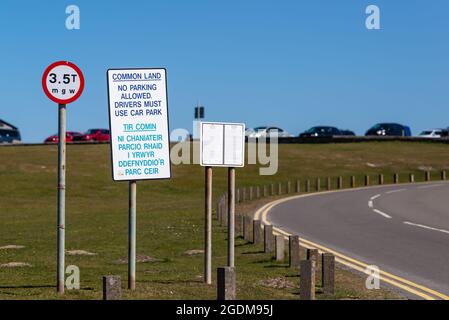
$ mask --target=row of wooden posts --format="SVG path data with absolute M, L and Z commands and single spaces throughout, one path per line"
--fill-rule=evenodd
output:
M 298 235 L 290 235 L 287 240 L 283 235 L 275 233 L 272 225 L 262 225 L 261 220 L 255 220 L 251 217 L 243 214 L 236 213 L 235 220 L 235 228 L 236 236 L 240 236 L 250 243 L 259 244 L 264 244 L 264 252 L 273 254 L 276 260 L 281 263 L 286 261 L 286 254 L 288 254 L 289 267 L 299 269 L 300 281 L 299 286 L 301 300 L 311 300 L 315 299 L 315 284 L 316 272 L 321 269 L 321 285 L 324 294 L 334 294 L 335 287 L 334 283 L 335 267 L 335 255 L 328 253 L 321 253 L 316 249 L 302 246 Z M 235 299 L 235 288 L 227 291 L 230 295 L 224 295 L 223 300 L 230 300 Z
M 271 225 L 262 225 L 260 221 L 246 215 L 235 213 L 235 228 L 236 236 L 241 236 L 250 243 L 263 244 L 265 253 L 272 253 L 278 262 L 284 262 L 286 253 L 288 251 L 289 267 L 299 268 L 300 280 L 300 299 L 310 300 L 315 298 L 315 277 L 317 270 L 321 270 L 321 282 L 323 293 L 328 294 L 333 294 L 335 289 L 334 279 L 335 267 L 335 255 L 328 253 L 321 253 L 316 249 L 301 246 L 299 236 L 291 235 L 287 239 L 282 235 L 274 233 Z M 236 188 L 236 203 L 241 203 L 264 197 L 293 193 L 292 182 L 288 182 L 251 187 Z M 235 299 L 235 271 L 228 268 L 217 268 L 217 297 L 221 300 L 230 300 Z M 121 276 L 104 276 L 103 281 L 103 300 L 116 300 L 121 298 Z M 302 185 L 301 180 L 296 180 L 294 186 L 294 193 L 317 191 L 321 191 L 322 183 L 321 178 L 316 178 L 314 191 L 311 186 L 311 179 L 306 179 Z M 220 225 L 227 226 L 227 195 L 223 194 L 217 202 L 217 218 Z M 392 182 L 396 183 L 405 182 L 415 183 L 415 175 L 412 173 L 408 175 L 408 181 L 400 181 L 400 174 L 394 173 Z M 325 178 L 324 190 L 332 190 L 332 177 Z M 349 176 L 349 186 L 354 189 L 357 185 L 356 176 Z M 336 177 L 336 189 L 343 189 L 343 177 Z M 424 174 L 424 181 L 432 181 L 432 174 L 427 170 Z M 384 184 L 384 175 L 380 173 L 377 177 L 378 186 Z M 364 186 L 369 186 L 371 175 L 364 175 Z M 440 180 L 446 180 L 446 173 L 443 169 L 440 176 Z
M 333 294 L 335 289 L 334 279 L 335 271 L 335 256 L 330 253 L 321 253 L 316 249 L 301 246 L 299 236 L 291 235 L 286 239 L 283 235 L 275 233 L 272 225 L 263 225 L 260 220 L 255 220 L 250 216 L 239 213 L 235 213 L 235 234 L 242 237 L 248 242 L 256 244 L 264 243 L 264 253 L 272 253 L 277 262 L 284 262 L 286 252 L 288 251 L 289 267 L 299 268 L 300 280 L 300 300 L 313 300 L 315 296 L 315 278 L 317 270 L 321 270 L 321 285 L 324 294 Z M 292 182 L 288 182 L 252 187 L 245 187 L 236 189 L 236 203 L 241 203 L 265 197 L 292 193 Z M 217 218 L 221 226 L 227 226 L 227 195 L 223 194 L 217 202 Z M 311 179 L 304 180 L 304 185 L 298 178 L 295 182 L 294 193 L 300 193 L 303 186 L 305 192 L 311 192 Z M 408 181 L 400 181 L 400 174 L 394 173 L 392 182 L 396 184 L 402 182 L 415 182 L 415 175 L 412 173 L 408 175 Z M 336 189 L 343 189 L 343 177 L 336 177 Z M 225 295 L 221 298 L 230 300 L 235 298 L 235 287 L 229 291 L 230 295 Z M 354 189 L 357 185 L 355 176 L 349 176 L 349 186 Z M 332 190 L 332 179 L 328 177 L 325 184 L 325 190 Z M 321 191 L 321 179 L 317 177 L 314 191 Z M 384 174 L 377 175 L 378 186 L 384 184 Z M 432 175 L 427 170 L 424 174 L 424 181 L 431 181 Z M 364 175 L 364 186 L 370 186 L 370 175 Z M 441 180 L 446 180 L 446 171 L 441 171 Z
M 253 186 L 238 188 L 236 190 L 235 199 L 236 203 L 241 203 L 264 197 L 293 193 L 291 180 L 283 183 L 279 182 L 275 184 L 271 184 L 260 186 Z M 332 190 L 333 180 L 335 181 L 336 189 L 344 189 L 344 180 L 342 176 L 340 176 L 336 178 L 329 177 L 322 179 L 325 181 L 324 186 L 320 177 L 315 178 L 315 187 L 312 191 L 311 179 L 305 179 L 303 185 L 299 179 L 295 181 L 294 188 L 294 193 L 317 191 L 326 190 Z M 226 212 L 225 207 L 227 203 L 227 196 L 226 194 L 221 197 L 217 203 L 217 217 L 220 221 L 222 215 L 226 216 Z M 409 182 L 410 183 L 416 182 L 414 173 L 410 173 L 407 180 L 401 180 L 399 173 L 394 173 L 392 182 L 396 184 Z M 366 186 L 375 185 L 371 183 L 372 175 L 364 175 L 364 183 L 359 186 Z M 349 176 L 349 185 L 352 189 L 358 186 L 356 176 Z M 385 180 L 385 175 L 380 173 L 377 177 L 377 185 L 383 185 Z M 430 171 L 424 171 L 424 181 L 428 182 L 432 180 L 432 175 Z M 446 180 L 446 171 L 442 170 L 440 177 L 441 180 Z

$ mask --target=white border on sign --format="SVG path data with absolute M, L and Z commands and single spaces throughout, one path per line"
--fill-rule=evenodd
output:
M 246 127 L 244 123 L 237 123 L 215 122 L 200 122 L 200 165 L 206 167 L 244 167 L 245 161 L 245 127 Z M 203 162 L 203 124 L 216 125 L 223 126 L 223 147 L 222 145 L 223 151 L 222 162 L 219 164 L 207 164 Z M 240 126 L 242 129 L 242 151 L 241 149 L 242 155 L 242 163 L 238 164 L 226 164 L 225 161 L 225 135 L 224 137 L 225 131 L 225 126 Z
M 110 147 L 111 157 L 111 163 L 112 177 L 113 181 L 119 182 L 124 181 L 132 181 L 155 180 L 162 180 L 171 179 L 172 175 L 171 160 L 170 149 L 169 114 L 168 88 L 167 73 L 166 68 L 160 67 L 155 67 L 153 68 L 111 68 L 106 71 L 107 84 L 108 102 L 108 107 L 109 127 L 111 135 Z M 156 178 L 150 178 L 146 177 L 142 178 L 116 179 L 114 173 L 114 164 L 113 137 L 112 123 L 111 110 L 110 88 L 109 79 L 109 72 L 118 71 L 124 71 L 126 70 L 163 70 L 165 78 L 165 91 L 166 113 L 166 131 L 168 154 L 167 152 L 168 168 L 169 172 L 168 176 Z

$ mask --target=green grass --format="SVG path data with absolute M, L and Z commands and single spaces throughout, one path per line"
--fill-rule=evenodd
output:
M 11 262 L 29 262 L 33 267 L 13 268 L 0 268 L 0 299 L 45 299 L 60 298 L 55 294 L 56 244 L 56 172 L 57 146 L 33 146 L 29 147 L 0 147 L 0 245 L 25 245 L 24 249 L 0 250 L 0 264 Z M 172 166 L 173 179 L 163 181 L 138 182 L 138 218 L 137 251 L 139 255 L 146 255 L 162 260 L 154 263 L 139 263 L 137 267 L 137 292 L 124 291 L 125 298 L 148 299 L 216 299 L 215 287 L 202 284 L 202 255 L 189 256 L 184 251 L 203 248 L 203 224 L 204 170 L 198 165 Z M 80 249 L 98 253 L 94 256 L 66 256 L 66 265 L 78 265 L 81 271 L 81 291 L 68 291 L 64 299 L 101 299 L 101 276 L 111 274 L 119 274 L 126 285 L 127 264 L 116 264 L 116 260 L 127 257 L 128 187 L 126 182 L 113 182 L 111 178 L 109 145 L 70 145 L 68 149 L 66 240 L 66 250 Z M 400 179 L 405 179 L 407 173 L 415 173 L 416 181 L 424 178 L 423 170 L 432 168 L 434 177 L 440 176 L 438 170 L 448 168 L 449 147 L 442 144 L 388 142 L 374 143 L 311 145 L 280 145 L 280 159 L 278 175 L 272 176 L 259 176 L 257 165 L 249 165 L 242 169 L 237 169 L 237 184 L 241 186 L 260 185 L 274 182 L 317 177 L 356 175 L 361 183 L 363 174 L 385 173 L 385 182 L 391 182 L 393 172 L 403 173 Z M 239 299 L 297 299 L 299 281 L 295 271 L 272 261 L 269 255 L 260 253 L 261 248 L 237 239 L 236 256 Z M 387 291 L 370 291 L 363 289 L 364 280 L 343 269 L 337 269 L 337 295 L 328 297 L 318 294 L 318 298 L 397 298 L 398 296 Z M 224 265 L 226 260 L 226 233 L 224 228 L 214 225 L 213 267 Z M 226 190 L 226 169 L 214 169 L 214 193 L 215 199 Z M 265 286 L 260 282 L 279 277 L 292 282 L 293 288 L 278 289 Z

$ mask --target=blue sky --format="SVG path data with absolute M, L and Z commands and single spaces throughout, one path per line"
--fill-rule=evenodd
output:
M 390 1 L 370 0 L 295 0 L 266 1 L 262 0 L 134 1 L 23 1 L 1 0 L 0 5 L 0 67 L 1 118 L 20 127 L 24 141 L 38 142 L 57 131 L 57 107 L 43 93 L 40 82 L 45 67 L 56 60 L 68 60 L 77 64 L 83 71 L 86 81 L 85 91 L 79 100 L 68 106 L 68 129 L 82 132 L 92 127 L 108 127 L 106 72 L 107 68 L 144 67 L 167 67 L 168 74 L 170 129 L 185 128 L 191 130 L 193 109 L 198 99 L 205 105 L 207 121 L 242 121 L 251 127 L 268 124 L 281 126 L 296 135 L 314 125 L 327 124 L 354 130 L 363 135 L 367 128 L 379 121 L 394 121 L 410 125 L 414 134 L 426 128 L 449 126 L 449 2 L 445 0 L 402 0 Z M 381 30 L 366 30 L 365 25 L 365 8 L 370 4 L 379 5 L 381 12 Z M 72 4 L 79 6 L 81 13 L 81 29 L 69 31 L 65 28 L 66 6 Z

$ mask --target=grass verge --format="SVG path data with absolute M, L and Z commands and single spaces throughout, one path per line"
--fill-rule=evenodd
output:
M 0 149 L 0 247 L 18 244 L 24 248 L 0 249 L 0 265 L 15 262 L 30 264 L 20 267 L 0 267 L 0 299 L 101 299 L 101 276 L 109 274 L 118 274 L 126 281 L 127 265 L 122 263 L 127 254 L 127 232 L 128 188 L 126 183 L 114 183 L 110 176 L 109 145 L 73 145 L 68 147 L 66 250 L 85 250 L 95 255 L 67 255 L 65 265 L 77 265 L 81 272 L 81 290 L 68 292 L 63 298 L 55 295 L 56 245 L 56 170 L 57 146 L 6 147 Z M 137 265 L 137 292 L 124 291 L 124 298 L 135 299 L 216 299 L 215 287 L 202 284 L 202 254 L 188 254 L 188 250 L 201 250 L 203 246 L 203 169 L 197 165 L 173 165 L 173 179 L 165 181 L 147 181 L 138 183 L 138 218 L 137 253 L 146 261 Z M 430 170 L 435 178 L 440 169 L 447 169 L 448 145 L 402 142 L 311 145 L 279 145 L 279 170 L 275 176 L 260 176 L 256 164 L 237 170 L 237 185 L 242 186 L 259 185 L 302 178 L 357 175 L 359 183 L 365 174 L 385 173 L 385 183 L 390 182 L 395 171 L 401 173 L 401 180 L 408 173 L 414 173 L 417 181 L 424 177 L 424 171 Z M 236 264 L 238 271 L 238 299 L 297 299 L 298 278 L 295 271 L 275 262 L 258 247 L 237 239 Z M 328 298 L 318 293 L 317 298 L 359 299 L 400 298 L 387 290 L 373 291 L 364 290 L 364 280 L 343 269 L 337 271 L 337 295 Z M 224 265 L 226 257 L 226 233 L 222 227 L 214 225 L 213 268 Z M 226 169 L 214 169 L 214 196 L 222 195 L 226 186 Z

